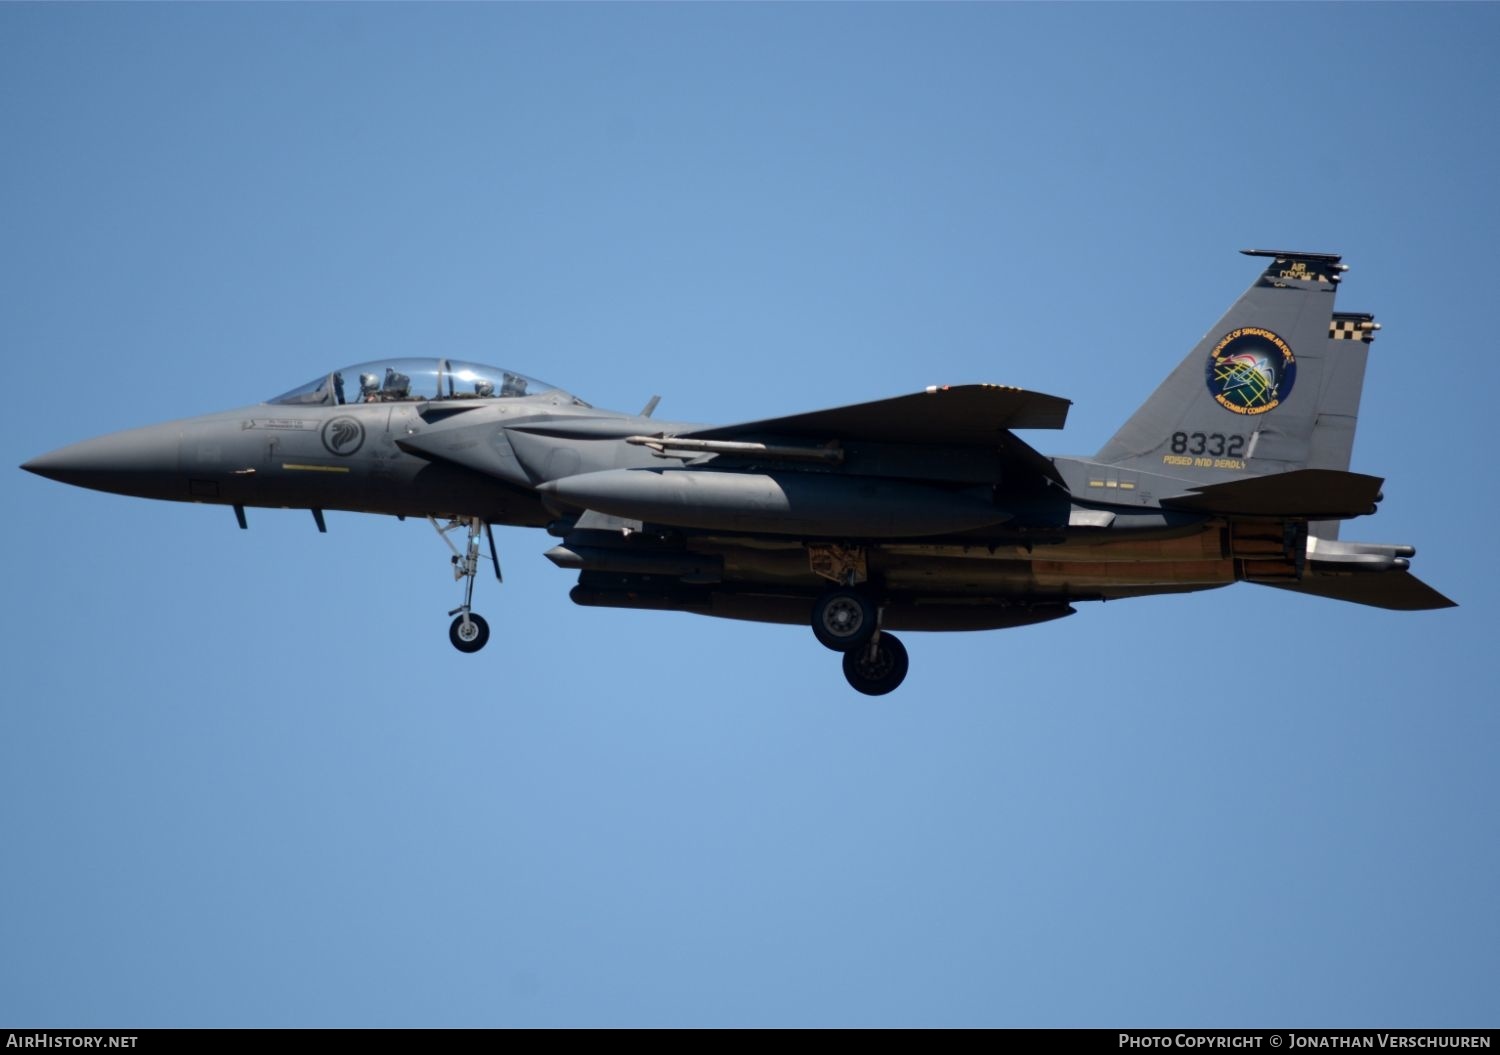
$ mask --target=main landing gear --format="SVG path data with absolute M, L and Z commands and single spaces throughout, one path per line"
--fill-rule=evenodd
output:
M 864 592 L 851 588 L 836 588 L 826 592 L 814 602 L 811 622 L 818 641 L 833 651 L 842 653 L 844 674 L 850 685 L 859 692 L 872 696 L 884 695 L 896 689 L 903 681 L 910 666 L 906 649 L 896 637 L 879 628 L 880 613 Z
M 467 653 L 479 652 L 489 640 L 490 632 L 487 622 L 471 609 L 474 586 L 481 555 L 479 551 L 479 537 L 482 528 L 489 542 L 490 555 L 497 581 L 503 581 L 501 570 L 491 528 L 477 517 L 453 518 L 446 526 L 440 526 L 435 518 L 429 516 L 428 520 L 453 553 L 451 560 L 455 579 L 466 581 L 463 604 L 447 613 L 455 617 L 449 629 L 449 640 L 457 650 Z M 462 554 L 449 537 L 449 532 L 463 528 L 468 539 Z
M 866 695 L 876 696 L 890 693 L 903 682 L 909 667 L 908 653 L 899 640 L 880 628 L 881 612 L 861 585 L 869 581 L 864 548 L 832 544 L 811 544 L 807 547 L 811 571 L 833 584 L 812 604 L 811 624 L 815 637 L 824 646 L 843 655 L 843 668 L 846 679 L 853 688 Z

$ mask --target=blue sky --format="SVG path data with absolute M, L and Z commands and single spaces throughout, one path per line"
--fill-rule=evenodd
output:
M 516 367 L 608 407 L 635 410 L 659 392 L 663 418 L 727 422 L 905 393 L 930 384 L 993 380 L 1072 398 L 1068 430 L 1026 437 L 1054 454 L 1095 451 L 1256 275 L 1245 246 L 1340 251 L 1351 266 L 1338 306 L 1379 317 L 1353 468 L 1387 478 L 1381 513 L 1344 537 L 1416 543 L 1418 573 L 1463 604 L 1447 613 L 1395 614 L 1252 588 L 1089 607 L 1067 621 L 1009 632 L 907 636 L 913 673 L 893 697 L 858 698 L 807 630 L 574 607 L 542 533 L 500 529 L 505 585 L 481 580 L 477 602 L 496 638 L 472 658 L 450 649 L 444 613 L 460 600 L 443 548 L 425 524 L 333 513 L 321 537 L 306 512 L 251 510 L 248 533 L 223 508 L 124 500 L 8 471 L 0 750 L 0 1024 L 22 1026 L 991 1025 L 1496 1026 L 1500 953 L 1495 607 L 1488 373 L 1500 154 L 1496 5 L 349 5 L 0 5 L 0 343 L 12 374 L 5 464 L 115 429 L 253 403 L 352 361 L 435 353 Z

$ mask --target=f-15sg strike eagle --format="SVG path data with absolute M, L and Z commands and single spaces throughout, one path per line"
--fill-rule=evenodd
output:
M 1073 614 L 1077 603 L 1202 590 L 1241 581 L 1394 610 L 1437 609 L 1454 603 L 1409 573 L 1412 546 L 1340 541 L 1340 521 L 1375 512 L 1383 480 L 1348 471 L 1368 352 L 1378 326 L 1371 315 L 1333 311 L 1344 266 L 1336 254 L 1246 250 L 1267 268 L 1094 457 L 1044 457 L 1016 432 L 1064 426 L 1068 400 L 996 384 L 944 386 L 890 399 L 723 426 L 660 422 L 651 417 L 598 410 L 567 392 L 510 371 L 444 358 L 392 360 L 337 369 L 264 404 L 100 437 L 37 457 L 22 468 L 64 482 L 125 495 L 232 505 L 243 528 L 247 506 L 308 508 L 322 531 L 326 509 L 427 517 L 448 544 L 465 596 L 452 612 L 451 641 L 463 653 L 482 649 L 490 630 L 470 606 L 484 535 L 498 576 L 491 524 L 543 527 L 559 541 L 545 556 L 580 575 L 571 595 L 578 605 L 683 611 L 727 618 L 810 625 L 818 641 L 842 655 L 845 678 L 863 694 L 895 690 L 906 675 L 909 657 L 892 630 L 983 630 L 1035 624 Z

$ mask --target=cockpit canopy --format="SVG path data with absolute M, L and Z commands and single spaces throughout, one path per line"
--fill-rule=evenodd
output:
M 490 399 L 551 395 L 554 402 L 582 403 L 574 397 L 549 384 L 515 372 L 491 366 L 443 358 L 404 358 L 367 362 L 332 371 L 267 402 L 279 405 L 327 406 L 363 403 Z

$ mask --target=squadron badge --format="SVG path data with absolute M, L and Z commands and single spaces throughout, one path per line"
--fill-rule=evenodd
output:
M 1246 327 L 1230 331 L 1218 343 L 1209 355 L 1206 378 L 1209 391 L 1220 405 L 1237 414 L 1258 415 L 1274 409 L 1289 396 L 1296 378 L 1296 361 L 1291 349 L 1280 336 L 1264 328 Z

